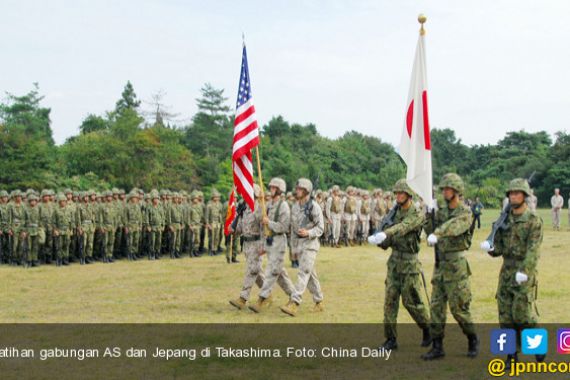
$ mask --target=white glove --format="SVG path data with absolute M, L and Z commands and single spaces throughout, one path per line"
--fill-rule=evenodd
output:
M 491 247 L 491 244 L 486 240 L 480 244 L 481 249 L 487 253 L 492 252 L 494 251 L 494 247 Z
M 427 242 L 429 246 L 435 246 L 437 244 L 438 240 L 436 236 L 432 232 L 427 238 Z
M 380 232 L 368 237 L 368 241 L 370 244 L 377 245 L 382 243 L 387 237 L 387 236 L 384 232 Z
M 516 272 L 515 279 L 516 281 L 519 285 L 527 281 L 528 281 L 528 276 L 524 273 L 520 272 Z

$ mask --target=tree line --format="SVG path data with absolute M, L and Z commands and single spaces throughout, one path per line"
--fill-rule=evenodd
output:
M 102 115 L 88 114 L 78 127 L 79 133 L 69 138 L 60 146 L 54 142 L 50 117 L 51 109 L 44 106 L 37 83 L 26 95 L 7 94 L 0 106 L 0 185 L 3 189 L 50 188 L 58 189 L 70 187 L 78 190 L 138 187 L 149 190 L 153 188 L 188 189 L 201 188 L 207 193 L 213 187 L 227 195 L 232 187 L 231 146 L 233 131 L 233 116 L 223 89 L 217 89 L 209 84 L 204 85 L 196 102 L 198 110 L 189 122 L 179 122 L 163 103 L 162 94 L 153 95 L 149 110 L 144 110 L 131 82 L 127 82 L 114 108 Z M 311 178 L 321 188 L 328 188 L 335 184 L 345 187 L 349 185 L 370 189 L 380 187 L 389 190 L 394 182 L 405 175 L 405 168 L 394 147 L 376 137 L 364 135 L 352 130 L 335 139 L 320 136 L 314 124 L 291 123 L 282 116 L 275 116 L 265 125 L 261 126 L 262 140 L 260 148 L 263 174 L 268 179 L 273 176 L 282 176 L 291 187 L 299 176 Z M 452 129 L 435 129 L 431 133 L 435 184 L 445 172 L 453 171 L 464 177 L 467 185 L 466 196 L 472 198 L 478 195 L 487 207 L 497 207 L 503 197 L 506 184 L 514 177 L 528 177 L 533 173 L 532 185 L 541 205 L 547 205 L 553 188 L 560 187 L 564 195 L 570 191 L 570 136 L 564 131 L 556 133 L 554 141 L 546 131 L 531 133 L 524 131 L 508 132 L 506 136 L 495 144 L 466 146 Z

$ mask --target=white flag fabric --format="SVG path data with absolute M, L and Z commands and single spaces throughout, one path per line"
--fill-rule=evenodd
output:
M 433 208 L 433 191 L 431 152 L 430 129 L 428 113 L 427 84 L 424 35 L 420 33 L 414 61 L 406 111 L 406 116 L 399 149 L 399 153 L 407 166 L 406 179 L 409 185 L 422 199 L 429 208 Z

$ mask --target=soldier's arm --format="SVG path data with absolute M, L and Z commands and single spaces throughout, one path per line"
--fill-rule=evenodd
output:
M 445 237 L 453 237 L 461 235 L 468 231 L 471 225 L 472 220 L 471 216 L 472 214 L 470 210 L 465 209 L 461 214 L 455 217 L 450 219 L 435 229 L 434 233 L 438 238 Z
M 313 201 L 313 206 L 311 214 L 312 214 L 312 219 L 314 223 L 314 227 L 308 230 L 309 235 L 307 236 L 310 238 L 319 238 L 323 234 L 324 230 L 324 221 L 322 211 L 320 207 L 317 203 Z
M 384 230 L 384 233 L 389 237 L 396 237 L 403 236 L 407 234 L 412 231 L 416 230 L 421 227 L 424 223 L 424 215 L 420 212 L 415 213 L 409 213 L 401 222 L 394 225 Z
M 496 234 L 495 237 L 493 244 L 494 248 L 493 251 L 488 252 L 489 255 L 493 257 L 497 257 L 502 256 L 505 251 L 505 243 L 504 245 L 505 235 L 504 230 L 499 229 Z
M 427 235 L 430 235 L 434 230 L 434 218 L 431 213 L 426 213 L 424 218 L 423 227 Z
M 289 232 L 290 228 L 290 211 L 289 207 L 286 202 L 281 202 L 281 208 L 279 211 L 279 221 L 274 221 L 270 220 L 268 226 L 273 232 L 277 234 L 281 234 Z
M 528 235 L 527 240 L 527 250 L 525 258 L 522 263 L 521 271 L 527 274 L 535 272 L 540 254 L 539 249 L 543 239 L 543 223 L 541 218 L 536 217 L 535 221 L 531 224 Z

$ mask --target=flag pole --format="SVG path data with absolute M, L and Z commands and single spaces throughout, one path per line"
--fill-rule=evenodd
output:
M 260 157 L 258 145 L 255 147 L 256 151 L 256 155 L 257 167 L 260 189 L 260 198 L 261 198 L 260 202 L 262 210 L 262 214 L 263 216 L 267 215 L 266 209 L 265 198 L 264 185 L 263 181 L 260 161 Z M 266 236 L 271 236 L 271 232 L 268 226 L 266 224 L 264 227 L 264 231 Z

